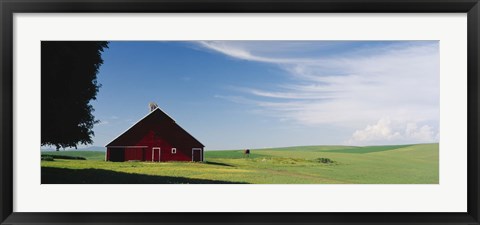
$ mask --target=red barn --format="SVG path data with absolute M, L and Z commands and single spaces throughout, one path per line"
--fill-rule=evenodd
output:
M 108 144 L 107 143 L 106 161 L 113 161 L 117 162 L 133 160 L 158 162 L 173 161 L 204 161 L 204 145 L 196 139 L 176 123 L 173 119 L 160 109 L 156 108 L 143 118 L 123 133 Z

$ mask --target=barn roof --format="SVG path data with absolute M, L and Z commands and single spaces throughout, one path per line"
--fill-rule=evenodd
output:
M 191 141 L 195 143 L 200 147 L 206 147 L 179 125 L 177 124 L 175 120 L 166 113 L 157 107 L 157 108 L 149 113 L 125 131 L 110 142 L 104 147 L 115 146 L 129 146 L 133 143 L 128 143 L 130 138 L 137 136 L 142 133 L 142 127 L 154 124 L 167 124 L 171 127 L 174 128 L 177 136 L 181 136 L 181 138 L 187 138 Z

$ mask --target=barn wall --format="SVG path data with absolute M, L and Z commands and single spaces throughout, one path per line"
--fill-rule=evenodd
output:
M 162 138 L 158 135 L 152 130 L 146 134 L 143 138 L 136 143 L 135 146 L 148 146 L 145 156 L 145 161 L 152 161 L 152 149 L 155 147 L 160 147 L 160 161 L 192 161 L 192 147 L 177 146 L 171 144 Z M 158 153 L 154 152 L 153 156 L 154 161 L 158 161 Z M 172 154 L 172 148 L 176 148 L 177 150 L 175 154 Z
M 125 150 L 125 161 L 133 160 L 144 161 L 144 148 L 128 148 L 128 146 Z
M 160 162 L 171 161 L 192 161 L 192 148 L 178 148 L 174 155 L 171 150 L 174 146 L 162 141 L 157 140 L 153 142 L 151 146 L 144 148 L 107 148 L 107 161 L 129 161 L 133 160 L 144 161 L 151 161 L 158 162 L 160 157 Z M 154 147 L 160 147 L 160 154 L 159 156 L 157 149 L 152 155 L 152 151 Z M 200 153 L 200 162 L 203 158 L 203 147 Z M 139 144 L 139 146 L 144 146 L 145 142 Z
M 138 123 L 126 133 L 121 136 L 110 143 L 110 146 L 147 146 L 147 149 L 137 148 L 129 148 L 125 149 L 125 161 L 131 160 L 150 161 L 192 161 L 192 148 L 202 148 L 201 153 L 203 157 L 203 145 L 196 140 L 174 122 L 173 120 L 166 118 L 160 114 L 156 116 L 151 115 Z M 158 152 L 152 152 L 152 147 L 161 147 L 161 152 L 159 159 Z M 172 147 L 177 149 L 176 154 L 171 153 Z M 110 158 L 109 154 L 107 150 L 107 158 Z

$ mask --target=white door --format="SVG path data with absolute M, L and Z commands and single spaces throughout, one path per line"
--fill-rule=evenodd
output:
M 160 152 L 161 148 L 159 147 L 153 147 L 152 150 L 152 162 L 160 162 L 161 156 L 160 158 L 161 150 Z

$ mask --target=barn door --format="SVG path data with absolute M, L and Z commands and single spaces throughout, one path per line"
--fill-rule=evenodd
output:
M 153 147 L 152 150 L 152 161 L 155 162 L 160 162 L 160 152 L 161 148 L 159 147 Z
M 121 162 L 125 161 L 125 149 L 123 148 L 110 148 L 109 151 L 109 161 L 116 162 Z
M 200 148 L 193 148 L 192 151 L 192 161 L 202 161 L 202 152 Z

